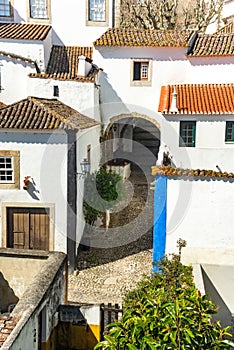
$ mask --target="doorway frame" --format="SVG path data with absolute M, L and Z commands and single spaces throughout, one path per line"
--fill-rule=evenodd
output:
M 49 214 L 48 214 L 50 222 L 49 227 L 49 251 L 54 251 L 55 221 L 54 223 L 55 213 L 55 204 L 51 203 L 43 203 L 21 202 L 2 202 L 2 246 L 3 248 L 7 248 L 7 209 L 12 207 L 19 208 L 41 208 L 45 209 L 48 208 L 49 210 Z

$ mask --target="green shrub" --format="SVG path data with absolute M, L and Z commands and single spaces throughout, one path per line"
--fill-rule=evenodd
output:
M 193 283 L 192 268 L 183 265 L 180 261 L 180 254 L 178 255 L 173 255 L 170 260 L 167 256 L 159 265 L 159 273 L 155 273 L 153 277 L 148 277 L 141 281 L 133 291 L 127 292 L 124 301 L 124 312 L 121 320 L 108 326 L 109 330 L 104 336 L 104 341 L 96 345 L 95 349 L 117 350 L 138 350 L 143 349 L 147 350 L 158 349 L 162 350 L 177 349 L 185 350 L 189 349 L 193 350 L 214 349 L 228 349 L 234 345 L 230 340 L 229 327 L 222 328 L 219 322 L 213 324 L 210 322 L 212 314 L 216 313 L 216 307 L 206 296 L 202 296 Z
M 123 190 L 124 184 L 122 179 L 120 175 L 114 172 L 106 171 L 105 168 L 101 168 L 98 172 L 90 174 L 86 177 L 84 185 L 84 192 L 83 209 L 84 217 L 87 223 L 93 225 L 96 219 L 102 216 L 105 211 L 114 207 L 121 199 L 123 195 Z

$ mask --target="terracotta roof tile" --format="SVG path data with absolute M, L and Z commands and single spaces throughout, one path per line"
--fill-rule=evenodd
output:
M 178 114 L 227 114 L 234 113 L 234 84 L 183 84 L 179 85 L 170 85 L 161 87 L 161 92 L 158 111 L 167 114 L 173 114 L 175 113 L 170 113 L 170 109 L 174 87 L 176 88 L 177 98 L 177 102 Z
M 31 40 L 42 41 L 45 39 L 51 28 L 51 26 L 47 25 L 30 24 L 12 23 L 0 23 L 0 39 L 6 39 L 27 40 Z
M 0 349 L 8 337 L 9 335 L 15 327 L 18 321 L 18 319 L 10 316 L 0 315 Z
M 137 47 L 141 46 L 146 47 L 174 46 L 176 47 L 183 46 L 188 46 L 189 42 L 192 37 L 194 33 L 193 31 L 175 31 L 169 30 L 165 31 L 155 30 L 134 30 L 122 28 L 115 28 L 107 30 L 100 38 L 98 38 L 94 43 L 95 46 L 124 46 Z
M 55 99 L 47 99 L 32 97 L 28 97 L 28 98 L 7 106 L 4 108 L 0 109 L 0 128 L 21 129 L 71 129 L 85 129 L 99 124 L 97 121 L 81 114 L 72 108 Z
M 193 46 L 188 54 L 188 56 L 192 57 L 197 56 L 217 56 L 230 55 L 234 55 L 234 33 L 231 33 L 225 34 L 216 33 L 211 35 L 205 34 L 199 34 Z
M 93 48 L 91 47 L 67 46 L 53 46 L 51 52 L 49 62 L 45 73 L 38 74 L 36 73 L 31 73 L 29 76 L 33 78 L 55 79 L 60 80 L 72 80 L 93 82 L 94 80 L 92 73 L 91 75 L 84 77 L 78 75 L 78 66 L 79 62 L 78 57 L 82 55 L 86 57 L 88 60 L 92 60 Z
M 153 176 L 160 175 L 165 175 L 169 177 L 183 177 L 208 178 L 217 178 L 234 179 L 234 173 L 222 172 L 218 172 L 213 170 L 197 169 L 191 169 L 175 168 L 168 166 L 153 166 L 152 169 L 152 174 Z

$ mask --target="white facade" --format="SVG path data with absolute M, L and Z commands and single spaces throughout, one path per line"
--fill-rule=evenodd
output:
M 0 219 L 0 236 L 1 246 L 6 245 L 7 219 L 7 208 L 14 207 L 33 207 L 37 208 L 46 207 L 50 207 L 50 250 L 67 252 L 67 214 L 68 203 L 67 190 L 67 181 L 68 153 L 67 135 L 65 131 L 57 131 L 51 132 L 35 131 L 14 131 L 0 132 L 0 147 L 1 151 L 8 150 L 20 151 L 20 189 L 0 189 L 0 204 L 2 208 Z M 77 172 L 81 172 L 80 163 L 84 158 L 87 158 L 87 149 L 89 146 L 90 152 L 91 172 L 95 171 L 98 167 L 100 157 L 99 142 L 100 127 L 98 126 L 92 128 L 77 132 L 77 147 L 76 154 Z M 74 173 L 77 183 L 77 206 L 76 221 L 77 225 L 76 229 L 77 243 L 78 246 L 83 233 L 84 223 L 82 208 L 83 202 L 83 186 L 84 176 L 80 177 Z M 25 176 L 30 176 L 30 181 L 33 185 L 32 190 L 28 191 L 23 189 Z
M 1 51 L 18 55 L 28 58 L 36 62 L 40 70 L 44 72 L 48 63 L 51 49 L 52 45 L 52 36 L 50 31 L 44 41 L 34 40 L 22 40 L 4 39 L 0 38 Z
M 0 95 L 0 99 L 2 103 L 9 104 L 15 102 L 26 97 L 27 97 L 28 74 L 37 72 L 33 63 L 27 62 L 22 59 L 18 59 L 5 56 L 0 56 L 1 72 L 1 87 L 2 89 Z
M 232 83 L 234 72 L 234 57 L 230 56 L 224 57 L 208 58 L 187 58 L 186 53 L 187 48 L 168 48 L 164 47 L 148 48 L 141 47 L 137 48 L 131 47 L 130 48 L 114 47 L 108 48 L 96 47 L 94 53 L 94 61 L 99 67 L 103 67 L 104 71 L 100 73 L 101 97 L 101 103 L 104 104 L 103 109 L 103 116 L 104 120 L 118 114 L 132 112 L 137 112 L 142 108 L 150 110 L 154 114 L 158 109 L 161 86 L 173 84 L 214 83 Z M 131 86 L 131 60 L 140 59 L 152 59 L 152 82 L 151 86 Z
M 95 84 L 91 82 L 84 82 L 64 80 L 60 80 L 39 78 L 31 78 L 27 77 L 27 96 L 32 96 L 44 98 L 54 98 L 53 94 L 53 90 L 54 86 L 58 86 L 59 91 L 59 95 L 58 99 L 62 102 L 80 112 L 98 121 L 100 120 L 99 103 L 99 91 Z
M 0 190 L 1 206 L 7 207 L 12 206 L 18 207 L 18 205 L 26 207 L 34 205 L 37 207 L 38 205 L 43 206 L 51 205 L 54 209 L 54 216 L 53 221 L 54 231 L 50 233 L 53 242 L 54 250 L 66 252 L 66 247 L 67 241 L 66 237 L 67 229 L 66 225 L 67 205 L 67 137 L 65 132 L 56 132 L 52 133 L 42 132 L 19 132 L 9 131 L 0 133 L 0 150 L 15 150 L 20 152 L 20 189 L 4 189 Z M 30 180 L 34 185 L 34 191 L 30 192 L 23 189 L 23 181 L 25 176 L 31 176 Z M 1 235 L 6 229 L 6 224 L 5 220 L 1 220 Z
M 29 4 L 29 0 L 14 0 L 14 21 L 18 23 L 30 23 L 51 24 L 53 28 L 53 45 L 71 45 L 88 46 L 92 45 L 92 42 L 109 28 L 113 26 L 113 12 L 114 0 L 106 0 L 106 15 L 105 21 L 95 22 L 88 21 L 88 0 L 67 0 L 67 2 L 55 0 L 48 0 L 49 15 L 49 19 L 34 19 L 30 18 Z
M 233 210 L 234 206 L 233 187 L 233 180 L 223 179 L 199 178 L 195 179 L 168 179 L 167 202 L 167 226 L 166 249 L 166 253 L 171 253 L 177 251 L 176 243 L 179 238 L 186 240 L 188 249 L 203 248 L 206 250 L 219 248 L 225 250 L 234 250 L 234 242 L 233 233 L 234 219 Z M 199 263 L 204 263 L 204 259 L 200 259 Z
M 167 117 L 157 112 L 159 103 L 161 86 L 175 84 L 202 84 L 233 83 L 234 69 L 234 56 L 228 56 L 200 58 L 186 56 L 186 48 L 148 48 L 96 47 L 94 54 L 95 61 L 99 66 L 104 67 L 104 71 L 100 73 L 101 97 L 100 96 L 102 119 L 106 128 L 113 117 L 124 114 L 129 115 L 133 112 L 139 113 L 142 117 L 150 118 L 157 121 L 161 132 L 161 145 L 167 145 L 170 153 L 176 166 L 180 167 L 212 169 L 216 170 L 216 164 L 224 171 L 234 171 L 234 166 L 230 161 L 233 157 L 233 143 L 225 143 L 225 130 L 226 120 L 233 120 L 234 116 L 231 114 L 227 116 L 221 115 L 219 117 L 211 115 L 207 116 L 193 116 Z M 152 59 L 151 66 L 152 82 L 150 86 L 131 86 L 131 66 L 133 59 Z M 179 147 L 179 120 L 197 120 L 196 137 L 196 148 Z
M 173 163 L 178 167 L 194 169 L 200 168 L 201 169 L 209 169 L 218 171 L 217 165 L 222 171 L 234 172 L 234 164 L 232 160 L 234 159 L 234 146 L 233 142 L 225 142 L 225 138 L 226 120 L 234 121 L 234 115 L 206 115 L 194 116 L 190 115 L 176 116 L 165 116 L 165 121 L 162 130 L 161 136 L 164 143 L 169 146 L 170 153 L 173 157 Z M 196 132 L 195 147 L 179 147 L 180 129 L 180 121 L 196 121 Z

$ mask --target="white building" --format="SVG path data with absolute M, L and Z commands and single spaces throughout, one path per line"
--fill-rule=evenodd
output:
M 99 140 L 99 123 L 83 115 L 66 105 L 56 100 L 42 99 L 31 97 L 1 109 L 0 114 L 0 180 L 1 216 L 1 247 L 7 247 L 28 249 L 53 250 L 66 252 L 69 256 L 70 263 L 74 265 L 74 260 L 83 229 L 84 224 L 82 213 L 82 204 L 83 178 L 76 174 L 81 173 L 80 164 L 84 158 L 88 158 L 92 169 L 97 169 L 99 158 L 99 151 L 97 147 Z
M 225 141 L 225 124 L 227 120 L 232 120 L 234 109 L 232 104 L 234 67 L 234 33 L 213 35 L 198 35 L 191 32 L 184 32 L 136 31 L 124 29 L 110 29 L 95 41 L 94 60 L 100 66 L 105 70 L 100 74 L 102 119 L 105 125 L 107 134 L 110 133 L 118 140 L 113 142 L 113 149 L 114 153 L 120 149 L 120 140 L 124 143 L 122 156 L 131 158 L 135 148 L 130 143 L 129 139 L 141 143 L 146 152 L 149 148 L 146 141 L 149 136 L 141 140 L 134 134 L 137 126 L 143 129 L 146 122 L 145 130 L 149 132 L 149 122 L 153 128 L 150 132 L 153 136 L 150 141 L 161 145 L 159 156 L 160 160 L 165 145 L 174 157 L 175 165 L 183 167 L 195 166 L 214 169 L 217 165 L 228 171 L 233 170 L 233 166 L 228 160 L 233 154 L 232 143 Z M 203 122 L 198 124 L 196 148 L 180 147 L 179 142 L 179 117 L 167 118 L 163 113 L 164 109 L 160 108 L 158 114 L 161 86 L 173 85 L 190 86 L 194 84 L 206 84 L 209 88 L 210 84 L 225 84 L 224 88 L 221 88 L 222 93 L 217 95 L 217 102 L 225 105 L 224 113 L 228 115 L 224 119 L 219 114 L 223 114 L 220 108 L 214 110 L 212 104 L 207 109 L 199 110 L 197 118 L 208 119 L 204 114 L 216 113 L 217 124 L 208 130 L 208 124 Z M 195 88 L 191 90 L 195 105 L 200 103 L 204 96 L 198 97 Z M 226 97 L 226 84 L 230 84 L 231 94 Z M 215 131 L 211 136 L 207 137 L 207 133 L 211 130 Z M 177 112 L 177 100 L 172 108 Z M 156 147 L 154 156 L 158 158 Z M 200 152 L 206 150 L 202 157 Z M 228 151 L 227 160 L 224 157 L 224 151 L 226 156 Z M 166 113 L 172 106 L 169 105 Z M 188 110 L 188 114 L 194 112 Z M 185 98 L 189 95 L 184 93 Z M 189 115 L 189 120 L 193 119 Z
M 56 0 L 42 0 L 38 1 L 32 0 L 3 0 L 0 12 L 0 21 L 7 22 L 24 23 L 50 25 L 52 26 L 52 40 L 54 45 L 75 45 L 88 46 L 108 28 L 113 26 L 118 25 L 119 4 L 119 0 L 115 1 L 111 0 L 69 0 L 65 2 Z

